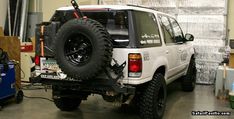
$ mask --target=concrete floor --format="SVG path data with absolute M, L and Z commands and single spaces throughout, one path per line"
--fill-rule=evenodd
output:
M 140 119 L 137 114 L 135 110 L 130 108 L 124 109 L 120 108 L 117 104 L 108 103 L 102 100 L 101 96 L 94 95 L 96 96 L 90 96 L 87 101 L 83 101 L 79 109 L 75 111 L 71 112 L 62 112 L 54 106 L 53 102 L 45 100 L 39 99 L 33 99 L 25 98 L 22 104 L 18 104 L 10 103 L 6 105 L 2 111 L 0 111 L 0 119 Z M 174 82 L 168 86 L 168 95 L 166 113 L 165 111 L 164 119 L 234 119 L 234 111 L 229 107 L 229 103 L 226 101 L 222 101 L 218 100 L 214 97 L 213 86 L 199 85 L 198 84 L 194 92 L 190 93 L 185 92 L 181 91 L 179 82 Z M 191 113 L 193 111 L 228 111 L 232 113 L 231 116 L 192 116 Z M 24 93 L 28 96 L 40 96 L 50 98 L 51 96 L 51 91 L 45 92 L 42 90 L 32 90 L 34 91 L 25 90 Z

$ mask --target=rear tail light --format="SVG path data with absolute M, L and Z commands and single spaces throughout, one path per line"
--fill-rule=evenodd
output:
M 128 76 L 131 77 L 140 77 L 142 73 L 142 57 L 140 53 L 130 53 L 128 56 Z
M 37 64 L 39 67 L 40 63 L 40 56 L 35 56 L 34 61 L 36 66 Z

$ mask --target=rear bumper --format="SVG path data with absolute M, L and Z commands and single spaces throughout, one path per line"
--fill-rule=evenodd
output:
M 152 75 L 151 77 L 139 78 L 134 78 L 124 79 L 123 82 L 125 84 L 134 85 L 138 85 L 143 84 L 151 80 L 152 80 Z
M 33 83 L 41 83 L 47 85 L 52 85 L 63 86 L 75 88 L 77 90 L 83 91 L 87 91 L 91 93 L 98 93 L 96 94 L 104 93 L 104 94 L 108 91 L 113 91 L 119 93 L 135 94 L 135 87 L 134 87 L 130 85 L 121 85 L 117 83 L 112 80 L 108 79 L 95 79 L 86 81 L 72 80 L 66 80 L 56 79 L 56 77 L 52 79 L 53 78 L 48 78 L 53 75 L 50 74 L 42 74 L 36 77 L 30 77 L 30 82 Z M 45 77 L 41 75 L 48 75 L 48 77 L 44 78 Z

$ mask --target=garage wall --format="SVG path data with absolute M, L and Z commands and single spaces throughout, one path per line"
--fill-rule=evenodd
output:
M 48 21 L 54 13 L 57 8 L 67 6 L 71 6 L 70 0 L 42 0 L 42 7 L 43 17 L 43 21 Z M 84 5 L 93 4 L 97 4 L 97 1 L 99 0 L 79 0 L 79 5 Z
M 229 37 L 230 39 L 234 39 L 234 0 L 229 0 L 229 4 L 228 19 L 228 27 L 230 31 L 229 32 Z
M 0 21 L 0 27 L 4 27 L 6 17 L 7 9 L 7 0 L 0 0 L 0 16 L 1 14 Z

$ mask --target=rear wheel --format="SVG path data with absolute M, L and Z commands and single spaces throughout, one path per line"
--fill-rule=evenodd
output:
M 82 100 L 80 99 L 75 98 L 63 97 L 59 97 L 61 98 L 54 99 L 54 102 L 57 108 L 58 108 L 62 111 L 72 111 L 77 109 L 81 103 Z
M 150 81 L 148 85 L 147 83 L 146 89 L 142 92 L 142 94 L 140 98 L 140 102 L 139 106 L 140 110 L 140 114 L 143 119 L 160 119 L 163 117 L 166 105 L 166 85 L 165 80 L 163 76 L 164 75 L 159 74 L 155 74 L 151 82 Z
M 75 97 L 70 94 L 71 92 L 72 94 L 72 91 L 67 89 L 66 90 L 62 90 L 57 87 L 58 86 L 53 86 L 52 89 L 52 94 L 54 101 L 54 103 L 58 109 L 59 108 L 62 111 L 72 111 L 77 109 L 81 103 L 82 99 L 81 97 Z
M 182 76 L 182 90 L 188 92 L 190 92 L 194 90 L 196 83 L 196 69 L 195 58 L 192 58 L 190 61 L 190 62 L 187 73 L 183 78 Z

